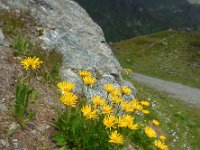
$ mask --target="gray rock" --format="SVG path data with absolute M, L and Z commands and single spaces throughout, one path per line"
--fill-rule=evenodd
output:
M 8 148 L 9 147 L 9 143 L 5 140 L 4 139 L 0 139 L 0 148 L 5 149 L 3 148 Z
M 0 103 L 0 112 L 3 111 L 8 111 L 8 110 L 5 104 Z
M 39 124 L 37 128 L 39 131 L 43 132 L 48 129 L 50 128 L 50 126 L 45 124 Z
M 15 150 L 19 150 L 19 143 L 18 139 L 14 139 L 10 142 L 12 142 L 14 149 Z
M 0 30 L 0 44 L 1 46 L 4 42 L 4 35 L 1 29 Z
M 80 78 L 75 74 L 79 70 L 89 70 L 93 72 L 94 76 L 100 74 L 99 82 L 94 85 L 94 90 L 88 91 L 90 95 L 98 94 L 100 91 L 102 94 L 103 85 L 107 83 L 112 83 L 119 87 L 121 85 L 128 85 L 124 81 L 121 76 L 121 67 L 118 61 L 114 56 L 110 48 L 106 43 L 101 41 L 105 41 L 104 35 L 100 27 L 95 23 L 91 19 L 84 9 L 83 9 L 75 2 L 71 0 L 61 0 L 57 1 L 53 0 L 17 0 L 10 0 L 6 1 L 0 2 L 0 7 L 8 8 L 13 7 L 23 9 L 27 9 L 31 11 L 32 15 L 40 19 L 40 20 L 44 25 L 44 35 L 40 37 L 44 42 L 43 48 L 48 49 L 55 48 L 63 54 L 64 58 L 63 66 L 61 72 L 63 79 L 72 81 L 77 84 L 77 91 L 81 91 Z M 130 86 L 134 89 L 132 85 Z

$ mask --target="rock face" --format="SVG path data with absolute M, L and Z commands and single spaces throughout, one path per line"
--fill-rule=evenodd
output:
M 2 45 L 4 41 L 4 35 L 1 29 L 0 30 L 0 45 Z
M 53 0 L 12 0 L 7 1 L 2 0 L 0 3 L 0 7 L 8 9 L 12 7 L 26 10 L 30 10 L 32 15 L 38 18 L 42 24 L 45 31 L 43 36 L 41 37 L 44 42 L 44 47 L 47 49 L 51 48 L 55 48 L 62 53 L 64 57 L 64 61 L 61 73 L 65 80 L 70 80 L 78 84 L 77 90 L 81 90 L 79 83 L 81 83 L 80 78 L 75 74 L 79 70 L 90 70 L 99 78 L 98 83 L 94 86 L 94 90 L 89 91 L 92 95 L 97 93 L 102 90 L 102 85 L 108 83 L 112 83 L 118 86 L 121 85 L 127 85 L 128 83 L 124 81 L 121 77 L 121 68 L 118 61 L 117 61 L 108 45 L 106 44 L 105 40 L 104 35 L 101 29 L 98 25 L 94 23 L 85 10 L 80 7 L 76 2 L 69 0 L 61 0 L 57 1 Z

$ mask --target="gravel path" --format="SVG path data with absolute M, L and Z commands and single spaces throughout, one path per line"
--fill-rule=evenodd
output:
M 194 104 L 200 106 L 200 89 L 194 88 L 187 86 L 184 85 L 179 83 L 169 82 L 171 81 L 166 81 L 158 79 L 143 75 L 137 73 L 133 73 L 132 75 L 133 79 L 137 81 L 145 84 L 148 86 L 152 87 L 157 90 L 163 92 L 167 93 L 168 95 L 172 97 L 177 98 L 186 102 Z

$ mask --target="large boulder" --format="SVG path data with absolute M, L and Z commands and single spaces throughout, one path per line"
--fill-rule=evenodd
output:
M 44 30 L 44 34 L 41 38 L 44 42 L 44 47 L 48 49 L 51 48 L 55 48 L 63 54 L 64 60 L 61 72 L 63 79 L 72 81 L 76 83 L 78 88 L 77 89 L 79 92 L 81 88 L 80 85 L 81 82 L 80 79 L 75 73 L 79 70 L 91 70 L 95 76 L 99 78 L 98 83 L 94 85 L 94 89 L 88 92 L 93 95 L 95 94 L 102 93 L 102 86 L 107 83 L 112 83 L 116 85 L 116 86 L 125 85 L 129 84 L 129 85 L 134 91 L 134 87 L 128 83 L 123 80 L 121 76 L 121 68 L 119 63 L 113 54 L 111 50 L 105 41 L 104 35 L 100 27 L 95 23 L 91 19 L 84 9 L 83 9 L 75 2 L 71 0 L 61 0 L 57 1 L 53 0 L 13 0 L 5 1 L 4 0 L 0 3 L 0 7 L 8 9 L 11 7 L 27 10 L 30 10 L 31 14 L 39 19 L 43 26 Z
M 0 30 L 0 44 L 1 46 L 4 42 L 4 35 L 1 29 Z

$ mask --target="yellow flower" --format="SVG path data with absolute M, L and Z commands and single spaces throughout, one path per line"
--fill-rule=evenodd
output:
M 127 114 L 122 118 L 119 116 L 118 120 L 116 121 L 118 125 L 118 127 L 128 127 L 130 129 L 137 129 L 138 125 L 137 124 L 133 124 L 134 119 L 135 118 L 130 115 Z
M 130 105 L 138 105 L 139 103 L 140 102 L 136 99 L 132 99 L 130 103 L 132 104 Z
M 26 58 L 22 60 L 21 61 L 21 65 L 27 70 L 30 68 L 35 69 L 39 68 L 42 63 L 42 62 L 39 58 L 33 57 L 34 58 L 29 57 L 27 58 Z
M 56 85 L 60 88 L 61 91 L 65 93 L 68 92 L 69 92 L 75 88 L 75 85 L 74 84 L 70 82 L 67 82 L 63 81 L 65 82 L 60 82 Z
M 95 107 L 98 106 L 102 106 L 106 104 L 105 99 L 101 99 L 101 97 L 99 96 L 94 96 L 93 98 L 92 96 L 92 101 Z
M 164 143 L 159 140 L 155 140 L 154 143 L 155 146 L 161 150 L 169 150 L 168 146 Z
M 69 92 L 64 93 L 66 94 L 61 95 L 60 100 L 62 103 L 68 106 L 75 107 L 77 100 L 77 96 Z
M 128 68 L 124 68 L 123 70 L 128 73 L 134 72 L 131 70 L 133 69 Z
M 147 114 L 151 113 L 147 110 L 144 110 L 143 108 L 142 113 Z
M 104 90 L 108 93 L 110 93 L 114 91 L 115 89 L 115 87 L 111 84 L 107 84 L 105 85 L 104 86 Z
M 116 122 L 119 128 L 120 127 L 127 127 L 127 123 L 124 119 L 124 117 L 123 119 L 120 115 Z
M 114 89 L 110 94 L 112 94 L 114 96 L 120 96 L 121 93 L 120 92 L 118 89 Z
M 143 106 L 141 105 L 140 104 L 138 100 L 136 99 L 132 99 L 134 100 L 131 100 L 130 104 L 134 110 L 142 111 L 143 110 Z
M 134 110 L 142 111 L 143 110 L 143 106 L 139 104 L 137 104 L 134 108 L 136 109 Z
M 87 71 L 79 71 L 78 75 L 79 73 L 79 76 L 83 77 L 82 78 L 87 76 L 91 76 L 91 72 Z
M 97 114 L 97 110 L 95 108 L 93 111 L 91 105 L 87 105 L 85 106 L 81 109 L 81 110 L 83 114 L 83 116 L 87 118 L 88 119 L 95 119 L 99 116 Z
M 157 136 L 157 134 L 153 128 L 147 126 L 146 128 L 145 126 L 145 131 L 146 135 L 150 138 L 156 138 Z
M 140 103 L 144 106 L 150 106 L 150 103 L 147 101 L 141 101 Z
M 134 110 L 133 106 L 128 102 L 125 102 L 125 101 L 121 103 L 121 107 L 123 111 L 128 112 L 133 112 Z
M 112 134 L 108 137 L 110 138 L 109 142 L 112 143 L 119 144 L 123 144 L 123 140 L 124 138 L 120 133 L 119 134 L 116 130 L 110 133 Z
M 122 94 L 130 95 L 132 91 L 131 90 L 130 88 L 126 87 L 121 87 L 121 90 Z
M 152 122 L 154 125 L 159 126 L 160 124 L 157 120 L 153 119 Z
M 115 104 L 122 102 L 122 98 L 118 96 L 114 96 L 112 95 L 110 99 L 110 101 L 113 103 L 117 103 Z
M 108 115 L 112 113 L 113 113 L 113 107 L 108 105 L 104 105 L 102 108 L 102 113 L 104 114 L 108 114 Z
M 111 127 L 113 127 L 115 123 L 115 116 L 111 115 L 109 116 L 108 116 L 103 119 L 103 124 L 107 127 L 105 128 L 110 128 L 111 131 Z
M 160 140 L 165 141 L 166 140 L 166 136 L 162 135 L 160 135 Z
M 92 86 L 96 81 L 96 79 L 90 76 L 85 76 L 87 77 L 83 77 L 83 80 L 85 84 L 90 86 L 91 88 Z
M 137 130 L 138 128 L 138 124 L 134 124 L 132 123 L 128 125 L 128 128 L 132 130 Z
M 124 119 L 128 124 L 133 122 L 134 121 L 134 117 L 130 116 L 132 115 L 126 114 L 124 117 Z

